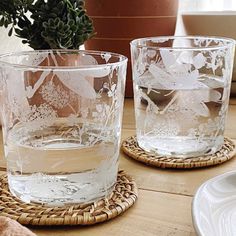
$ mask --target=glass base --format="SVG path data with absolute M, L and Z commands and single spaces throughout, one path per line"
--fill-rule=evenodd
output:
M 85 204 L 97 201 L 105 197 L 109 197 L 113 190 L 116 182 L 110 179 L 105 185 L 103 181 L 103 183 L 97 179 L 92 181 L 89 177 L 83 178 L 81 173 L 66 175 L 48 175 L 40 173 L 35 174 L 31 175 L 21 175 L 15 176 L 8 173 L 8 178 L 9 188 L 11 192 L 14 196 L 27 203 L 38 203 L 50 206 L 61 206 L 73 204 Z M 113 179 L 116 180 L 116 177 Z
M 159 155 L 167 156 L 171 157 L 171 156 L 180 158 L 195 157 L 214 154 L 216 152 L 221 148 L 224 142 L 224 136 L 217 137 L 217 139 L 207 138 L 203 139 L 199 139 L 188 137 L 182 136 L 176 137 L 160 138 L 152 137 L 148 137 L 140 136 L 142 137 L 137 137 L 138 145 L 144 150 L 148 152 L 153 152 Z

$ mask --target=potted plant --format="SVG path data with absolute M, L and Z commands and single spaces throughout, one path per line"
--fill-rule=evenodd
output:
M 88 39 L 94 35 L 94 31 L 92 21 L 87 15 L 84 6 L 84 0 L 12 0 L 0 0 L 0 26 L 8 27 L 9 29 L 8 35 L 10 36 L 15 32 L 16 36 L 22 38 L 22 43 L 27 44 L 32 48 L 36 50 L 49 49 L 78 49 Z M 37 104 L 38 106 L 45 101 L 41 93 L 40 87 L 44 86 L 53 79 L 55 86 L 60 86 L 65 91 L 71 91 L 67 84 L 63 83 L 57 76 L 53 76 L 50 74 L 44 76 L 42 72 L 25 71 L 25 86 L 27 90 L 26 92 L 30 94 L 28 101 L 31 104 Z M 43 60 L 39 61 L 36 60 L 36 65 L 45 66 L 54 66 L 58 65 L 62 66 L 75 65 L 73 64 L 81 58 L 70 55 L 70 57 L 57 55 L 58 54 L 48 53 Z M 60 115 L 67 115 L 71 108 L 69 107 L 65 107 L 62 109 L 58 108 L 57 111 Z M 88 82 L 93 84 L 93 78 L 87 78 Z M 75 106 L 79 106 L 80 97 L 76 102 Z
M 23 39 L 21 43 L 27 44 L 34 49 L 77 49 L 88 39 L 94 35 L 94 31 L 92 21 L 87 15 L 84 6 L 84 0 L 29 0 L 0 0 L 0 26 L 10 27 L 8 34 L 10 36 L 15 32 L 17 36 Z

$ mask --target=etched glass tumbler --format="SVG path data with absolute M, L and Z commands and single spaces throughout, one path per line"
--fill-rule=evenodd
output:
M 154 152 L 161 155 L 180 157 L 191 157 L 215 153 L 222 147 L 224 140 L 225 121 L 227 112 L 230 92 L 234 52 L 234 40 L 224 38 L 206 37 L 160 37 L 137 39 L 131 42 L 131 48 L 133 75 L 137 140 L 140 147 L 147 151 Z
M 2 76 L 1 85 L 3 134 L 5 155 L 7 161 L 8 181 L 11 192 L 25 202 L 37 202 L 49 205 L 61 205 L 73 203 L 86 203 L 95 201 L 110 194 L 116 182 L 118 167 L 118 161 L 122 114 L 125 84 L 127 58 L 121 55 L 106 52 L 68 50 L 57 50 L 55 51 L 38 51 L 15 53 L 0 57 L 0 64 Z

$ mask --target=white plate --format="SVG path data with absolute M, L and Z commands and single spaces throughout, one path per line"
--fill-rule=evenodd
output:
M 195 229 L 199 236 L 236 236 L 236 172 L 229 172 L 209 180 L 200 186 L 193 200 L 192 208 L 192 212 L 193 222 Z

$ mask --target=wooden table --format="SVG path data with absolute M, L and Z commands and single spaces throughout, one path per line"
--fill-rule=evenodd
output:
M 205 181 L 215 176 L 232 170 L 236 170 L 236 158 L 225 163 L 214 167 L 191 170 L 181 170 L 159 169 L 146 166 L 128 158 L 121 151 L 120 158 L 120 168 L 125 170 L 136 179 L 139 189 L 139 197 L 136 204 L 121 216 L 105 223 L 87 227 L 30 227 L 30 229 L 40 236 L 79 236 L 103 236 L 107 235 L 118 236 L 149 236 L 153 235 L 162 236 L 192 236 L 196 235 L 192 224 L 191 213 L 191 205 L 194 194 L 198 187 Z M 135 133 L 133 99 L 126 99 L 124 113 L 123 122 L 122 139 L 131 136 Z M 228 116 L 225 135 L 236 140 L 236 99 L 231 99 Z M 3 154 L 1 145 L 0 152 L 1 157 Z M 0 166 L 5 164 L 1 159 Z

